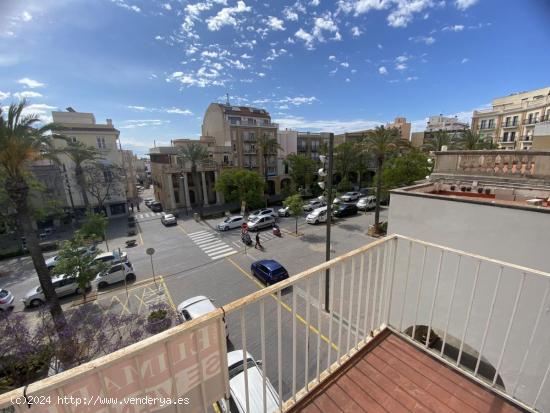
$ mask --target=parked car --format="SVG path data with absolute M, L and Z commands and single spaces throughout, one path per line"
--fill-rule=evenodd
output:
M 51 271 L 57 264 L 59 260 L 59 256 L 55 254 L 55 256 L 49 258 L 45 261 L 47 268 Z M 85 251 L 85 254 L 91 254 L 95 252 L 96 250 L 96 245 L 93 244 L 87 247 L 80 247 L 79 250 Z
M 13 303 L 14 299 L 14 297 L 10 291 L 4 289 L 0 289 L 0 311 L 6 311 L 14 307 Z
M 337 205 L 343 203 L 343 200 L 339 197 L 335 197 L 333 200 L 333 205 Z
M 248 221 L 247 224 L 249 231 L 256 231 L 267 227 L 271 228 L 275 222 L 275 218 L 269 215 L 266 215 L 268 216 L 258 217 Z
M 176 218 L 173 214 L 163 213 L 163 214 L 161 217 L 161 223 L 166 226 L 173 225 L 177 225 L 177 221 Z
M 317 224 L 328 221 L 327 220 L 327 207 L 325 206 L 316 209 L 310 213 L 306 216 L 306 222 L 310 224 Z
M 220 231 L 225 231 L 230 229 L 239 228 L 240 228 L 245 221 L 244 217 L 240 215 L 235 215 L 237 216 L 231 216 L 227 217 L 221 222 L 217 224 L 217 229 Z
M 163 208 L 161 203 L 157 201 L 150 203 L 150 207 L 151 211 L 156 212 L 162 212 L 163 210 Z
M 123 262 L 129 263 L 128 259 L 127 254 L 126 252 L 122 252 L 120 256 L 118 252 L 119 251 L 112 251 L 108 252 L 105 252 L 97 255 L 94 259 L 95 260 L 104 262 L 108 264 L 113 265 L 118 263 Z
M 334 210 L 333 215 L 337 217 L 343 217 L 347 216 L 356 215 L 358 211 L 357 206 L 354 204 L 341 204 Z
M 304 211 L 308 212 L 326 205 L 327 204 L 323 201 L 318 199 L 314 199 L 309 202 L 302 207 Z
M 278 396 L 274 388 L 267 377 L 264 378 L 261 367 L 262 363 L 261 360 L 256 361 L 247 351 L 246 356 L 246 362 L 243 358 L 243 350 L 235 350 L 227 354 L 229 375 L 228 373 L 230 394 L 228 401 L 222 399 L 217 404 L 222 413 L 245 413 L 247 405 L 246 396 L 246 386 L 248 386 L 248 403 L 249 411 L 254 413 L 267 412 L 274 412 L 279 410 Z M 265 379 L 265 408 L 263 396 L 264 381 Z M 246 383 L 244 370 L 245 362 L 247 370 Z
M 82 292 L 77 283 L 76 277 L 65 277 L 62 275 L 57 277 L 52 278 L 52 283 L 58 297 L 62 297 L 73 294 L 81 294 Z M 26 308 L 27 307 L 35 307 L 44 303 L 46 300 L 41 286 L 37 286 L 32 289 L 26 294 L 22 300 Z
M 261 260 L 251 263 L 251 269 L 252 275 L 258 278 L 262 281 L 269 285 L 273 284 L 288 278 L 289 277 L 288 272 L 281 264 L 274 260 Z
M 100 289 L 112 284 L 120 282 L 125 280 L 128 282 L 132 281 L 136 278 L 133 267 L 130 263 L 119 263 L 112 266 L 108 269 L 99 273 L 96 277 L 92 282 L 92 286 L 94 286 Z
M 144 201 L 145 205 L 149 207 L 151 203 L 155 202 L 155 199 L 153 198 L 146 198 Z
M 356 201 L 360 198 L 361 194 L 360 192 L 352 191 L 350 192 L 348 192 L 341 196 L 342 201 L 345 202 L 351 202 Z
M 277 212 L 279 217 L 289 217 L 291 214 L 290 207 L 286 206 L 288 207 L 283 207 L 279 209 L 278 210 Z
M 195 319 L 216 309 L 217 307 L 214 305 L 212 300 L 205 296 L 196 296 L 180 303 L 177 307 L 177 313 L 182 322 L 191 321 L 189 320 Z M 227 323 L 226 326 L 226 339 L 229 338 L 227 330 Z
M 251 220 L 257 217 L 259 217 L 270 216 L 274 218 L 278 216 L 277 215 L 273 208 L 265 208 L 258 210 L 254 211 L 249 215 L 248 219 Z
M 362 210 L 366 211 L 372 209 L 374 209 L 376 204 L 376 197 L 374 196 L 366 196 L 368 197 L 364 197 L 360 198 L 356 205 L 359 210 Z

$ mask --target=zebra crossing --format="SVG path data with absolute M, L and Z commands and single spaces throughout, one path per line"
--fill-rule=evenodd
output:
M 188 235 L 195 244 L 206 254 L 213 260 L 229 256 L 238 252 L 235 249 L 219 239 L 215 234 L 209 231 L 201 231 L 188 234 Z
M 143 213 L 139 213 L 134 215 L 137 220 L 145 220 L 154 218 L 158 218 L 160 217 L 162 213 L 158 212 L 147 212 Z

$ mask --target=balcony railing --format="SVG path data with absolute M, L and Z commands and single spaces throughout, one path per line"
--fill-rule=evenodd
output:
M 491 130 L 495 129 L 495 125 L 494 124 L 490 124 L 488 125 L 484 125 L 480 126 L 479 130 Z
M 244 120 L 240 121 L 229 121 L 230 125 L 235 126 L 244 126 L 259 127 L 274 128 L 278 128 L 278 123 L 269 122 L 265 122 L 267 123 L 253 121 L 251 122 Z
M 519 126 L 519 122 L 504 122 L 502 125 L 503 128 L 515 128 Z
M 82 395 L 119 398 L 137 395 L 172 397 L 193 396 L 193 408 L 198 410 L 228 394 L 227 351 L 225 344 L 223 321 L 229 329 L 231 342 L 246 360 L 247 353 L 260 360 L 261 384 L 256 381 L 252 393 L 250 380 L 258 380 L 258 375 L 249 375 L 249 363 L 243 363 L 243 407 L 266 404 L 267 381 L 271 382 L 282 411 L 286 411 L 307 395 L 383 330 L 389 329 L 451 368 L 461 371 L 473 381 L 530 411 L 549 411 L 550 393 L 546 390 L 550 379 L 550 320 L 547 309 L 550 290 L 550 274 L 394 234 L 314 267 L 288 279 L 232 302 L 208 314 L 87 364 L 0 396 L 0 408 L 10 407 L 15 397 L 49 395 Z M 195 379 L 183 380 L 191 371 L 197 372 Z M 27 411 L 25 406 L 15 405 L 17 412 Z
M 525 118 L 523 122 L 524 125 L 535 125 L 535 124 L 540 122 L 541 121 L 537 118 Z

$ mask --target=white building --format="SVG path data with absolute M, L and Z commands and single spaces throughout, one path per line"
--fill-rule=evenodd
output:
M 450 133 L 462 131 L 469 129 L 469 124 L 464 122 L 460 122 L 457 117 L 448 117 L 441 115 L 431 116 L 430 115 L 425 132 L 430 132 L 445 131 Z
M 87 146 L 95 147 L 100 153 L 102 158 L 98 161 L 107 166 L 123 167 L 122 156 L 117 144 L 117 140 L 120 132 L 114 127 L 111 119 L 107 119 L 105 124 L 96 123 L 95 116 L 91 113 L 79 113 L 68 107 L 68 112 L 52 112 L 53 120 L 60 128 L 60 133 L 68 138 L 82 143 Z M 116 182 L 112 182 L 109 187 L 109 194 L 99 192 L 95 195 L 87 190 L 88 199 L 92 207 L 96 207 L 98 203 L 97 196 L 101 198 L 106 195 L 104 202 L 105 211 L 107 216 L 123 215 L 127 213 L 127 201 L 125 184 L 123 175 L 116 177 Z M 66 187 L 67 193 L 67 205 L 74 205 L 74 209 L 84 209 L 85 205 L 81 189 L 76 180 L 73 161 L 65 154 L 61 153 L 59 158 L 64 169 L 68 183 Z M 54 139 L 54 147 L 62 150 L 67 144 L 64 140 Z M 110 179 L 107 175 L 104 179 Z

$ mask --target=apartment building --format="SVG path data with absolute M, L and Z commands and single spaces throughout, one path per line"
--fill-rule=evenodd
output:
M 541 122 L 548 121 L 550 117 L 550 86 L 532 91 L 516 93 L 507 96 L 494 99 L 492 103 L 492 108 L 474 111 L 472 119 L 472 130 L 499 145 L 499 148 L 511 150 L 518 149 L 531 149 L 533 140 L 535 126 Z
M 216 192 L 214 188 L 216 180 L 222 168 L 231 166 L 231 159 L 232 155 L 230 147 L 218 147 L 212 139 L 201 138 L 201 140 L 179 139 L 172 140 L 172 145 L 165 147 L 155 147 L 150 149 L 151 180 L 154 187 L 155 198 L 163 205 L 164 210 L 189 212 L 194 208 L 201 206 L 199 202 L 202 198 L 203 207 L 223 204 L 224 200 L 222 193 Z M 195 182 L 192 172 L 192 165 L 190 161 L 184 161 L 181 156 L 181 149 L 191 143 L 198 142 L 206 148 L 209 153 L 209 159 L 197 164 L 198 182 Z
M 95 147 L 100 153 L 102 158 L 98 162 L 106 166 L 123 168 L 122 155 L 117 144 L 120 132 L 114 126 L 111 119 L 107 119 L 105 124 L 96 123 L 95 116 L 91 113 L 77 112 L 71 108 L 67 108 L 67 112 L 57 111 L 52 112 L 53 122 L 59 126 L 59 132 L 69 139 L 80 142 L 87 146 Z M 127 211 L 126 183 L 123 174 L 112 175 L 107 173 L 102 179 L 107 183 L 104 187 L 109 189 L 109 193 L 100 190 L 92 192 L 90 188 L 86 190 L 89 203 L 93 207 L 97 207 L 101 199 L 107 217 L 125 215 Z M 74 209 L 85 209 L 85 203 L 81 189 L 76 180 L 74 164 L 67 155 L 61 152 L 59 158 L 61 165 L 66 174 L 67 184 L 67 204 L 74 205 Z M 65 140 L 55 139 L 54 144 L 55 148 L 62 151 L 67 144 Z M 96 187 L 101 187 L 100 183 L 96 182 Z
M 277 138 L 278 124 L 272 122 L 269 114 L 266 110 L 253 107 L 235 106 L 229 104 L 211 103 L 205 113 L 202 126 L 202 137 L 213 139 L 218 147 L 227 147 L 231 149 L 234 166 L 256 171 L 263 176 L 267 173 L 268 181 L 268 193 L 272 195 L 280 193 L 280 178 L 278 174 L 277 150 L 265 157 L 262 153 L 258 141 L 260 137 Z
M 340 144 L 349 142 L 356 143 L 360 142 L 362 140 L 366 137 L 367 133 L 371 131 L 370 129 L 368 130 L 364 130 L 349 132 L 343 132 L 345 133 L 335 135 L 334 140 L 334 144 L 335 146 Z
M 462 132 L 469 129 L 469 123 L 459 121 L 457 116 L 453 117 L 446 117 L 441 114 L 436 116 L 429 116 L 427 124 L 425 131 L 430 132 L 445 131 L 451 134 Z
M 392 123 L 388 123 L 384 126 L 387 128 L 394 128 L 398 130 L 400 137 L 404 140 L 408 141 L 410 140 L 411 130 L 411 123 L 406 121 L 408 120 L 404 117 L 396 117 Z
M 533 139 L 532 150 L 550 150 L 550 119 L 536 124 L 534 130 L 533 135 Z

